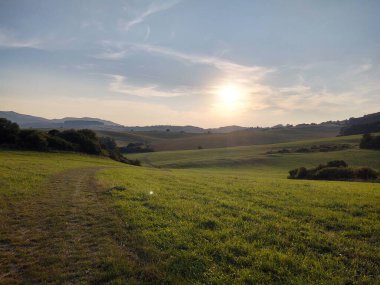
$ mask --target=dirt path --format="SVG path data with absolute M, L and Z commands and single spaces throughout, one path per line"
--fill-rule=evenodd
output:
M 52 177 L 45 190 L 35 196 L 23 200 L 16 203 L 9 201 L 7 210 L 0 223 L 0 284 L 64 284 L 101 283 L 127 277 L 128 272 L 135 262 L 132 254 L 128 252 L 123 243 L 126 239 L 123 235 L 125 231 L 125 227 L 112 205 L 111 196 L 95 182 L 95 174 L 100 168 L 87 168 L 67 171 Z M 120 260 L 124 260 L 124 265 L 120 267 Z

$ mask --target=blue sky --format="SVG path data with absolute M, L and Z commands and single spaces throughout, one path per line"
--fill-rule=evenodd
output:
M 343 119 L 380 110 L 380 1 L 326 1 L 291 0 L 285 1 L 173 0 L 159 1 L 123 0 L 102 1 L 14 0 L 0 0 L 0 109 L 53 118 L 68 116 L 88 116 L 99 117 L 127 125 L 188 124 L 209 127 L 236 124 L 246 126 L 267 126 L 284 123 L 319 122 L 332 119 Z

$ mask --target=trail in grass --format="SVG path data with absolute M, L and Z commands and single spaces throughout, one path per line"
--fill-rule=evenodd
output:
M 123 269 L 115 270 L 115 264 L 120 263 L 120 260 L 132 260 L 130 254 L 121 242 L 124 229 L 123 224 L 112 206 L 111 198 L 102 187 L 96 184 L 95 174 L 100 168 L 88 168 L 67 171 L 54 176 L 50 181 L 45 189 L 35 196 L 17 201 L 9 200 L 7 210 L 1 221 L 0 232 L 0 283 L 28 283 L 32 284 L 41 283 L 61 283 L 72 284 L 92 282 L 105 282 L 119 277 L 129 275 Z M 127 264 L 125 268 L 131 267 Z

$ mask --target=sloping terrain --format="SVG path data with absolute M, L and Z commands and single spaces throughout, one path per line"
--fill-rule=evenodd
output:
M 334 159 L 344 159 L 352 166 L 370 166 L 380 171 L 380 152 L 357 149 L 360 136 L 353 136 L 269 145 L 151 153 L 131 156 L 142 158 L 147 166 L 155 165 L 160 168 L 127 166 L 104 158 L 74 154 L 0 151 L 0 284 L 26 283 L 101 284 L 374 284 L 380 283 L 379 256 L 380 183 L 295 180 L 286 179 L 288 170 L 302 165 L 311 166 Z M 267 151 L 287 148 L 341 143 L 348 144 L 352 147 L 339 151 L 304 153 L 271 153 Z
M 238 131 L 230 133 L 209 133 L 197 134 L 185 133 L 163 132 L 119 132 L 99 131 L 98 136 L 109 136 L 114 138 L 120 146 L 124 146 L 132 142 L 139 142 L 150 145 L 155 151 L 178 150 L 188 150 L 202 148 L 219 148 L 239 146 L 256 145 L 296 141 L 310 139 L 334 137 L 338 134 L 340 127 L 334 125 L 330 126 L 308 126 L 287 128 L 269 129 L 249 129 L 242 131 Z
M 133 154 L 128 155 L 132 159 L 137 159 L 141 160 L 143 164 L 160 167 L 171 168 L 203 168 L 218 167 L 227 168 L 266 168 L 270 171 L 287 166 L 290 168 L 284 169 L 283 175 L 292 168 L 302 166 L 311 167 L 330 160 L 339 159 L 346 160 L 350 165 L 357 166 L 369 166 L 380 170 L 380 154 L 378 151 L 364 150 L 358 148 L 361 137 L 360 135 L 339 137 L 291 142 L 277 144 L 257 145 L 237 147 L 209 149 L 177 151 L 166 151 L 149 153 Z M 344 150 L 329 152 L 297 153 L 276 153 L 276 151 L 286 148 L 303 148 L 312 146 L 329 145 L 340 145 L 345 143 L 350 147 Z

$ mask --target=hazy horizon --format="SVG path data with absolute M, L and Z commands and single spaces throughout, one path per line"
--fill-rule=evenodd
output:
M 98 119 L 106 121 L 111 121 L 112 123 L 116 123 L 121 125 L 125 127 L 146 127 L 163 125 L 172 126 L 184 126 L 199 127 L 205 129 L 220 128 L 234 126 L 248 128 L 252 128 L 259 127 L 264 128 L 269 127 L 273 127 L 277 125 L 282 125 L 286 126 L 290 123 L 285 122 L 281 122 L 275 125 L 239 125 L 235 124 L 227 125 L 218 125 L 211 127 L 205 126 L 201 126 L 189 124 L 182 125 L 178 124 L 159 124 L 153 125 L 155 124 L 139 125 L 129 125 L 114 121 L 107 118 L 97 117 L 93 117 L 84 115 L 76 116 L 68 116 L 58 117 L 54 116 L 52 117 L 48 117 L 31 114 L 22 113 L 16 112 L 12 110 L 0 110 L 0 112 L 14 112 L 18 114 L 39 117 L 51 120 L 57 120 L 69 118 L 82 119 Z M 300 122 L 299 124 L 309 124 L 314 123 L 318 124 L 330 121 L 341 121 L 346 120 L 352 118 L 352 116 L 346 118 L 340 119 L 331 119 L 322 121 L 306 122 Z M 357 117 L 362 117 L 370 113 L 365 113 Z
M 231 125 L 250 126 L 267 126 L 342 120 L 380 111 L 380 32 L 380 1 L 200 1 L 180 0 L 158 1 L 48 1 L 2 0 L 0 4 L 0 109 L 52 119 L 67 117 L 95 117 L 129 126 L 164 125 L 190 125 L 208 128 Z

